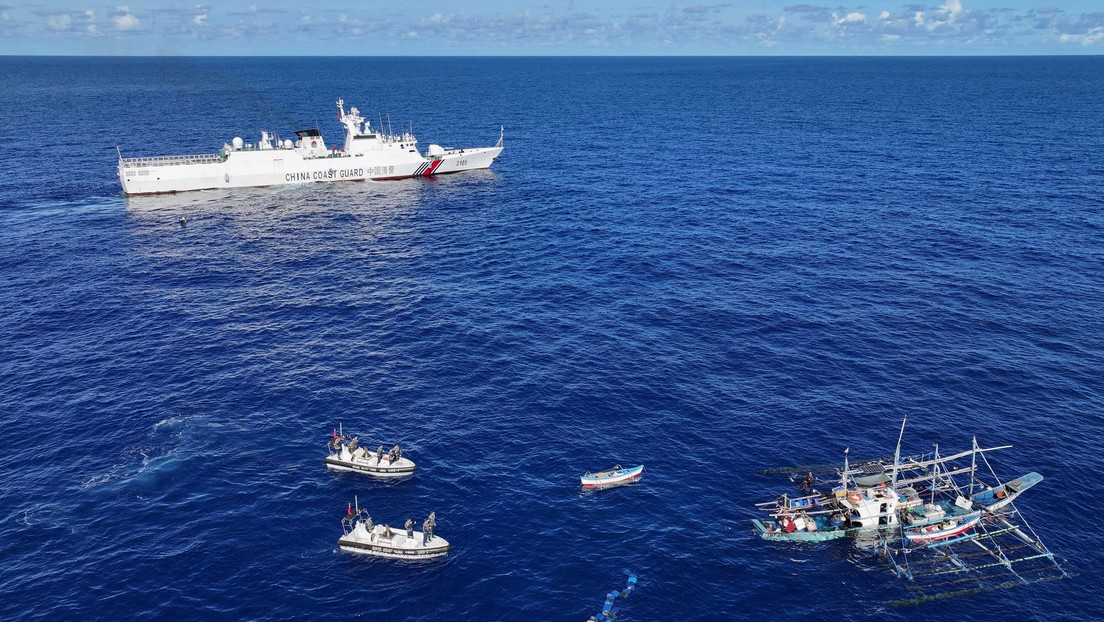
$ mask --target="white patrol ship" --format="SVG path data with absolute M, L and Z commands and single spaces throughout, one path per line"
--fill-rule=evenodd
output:
M 235 137 L 216 154 L 126 158 L 119 152 L 118 175 L 126 195 L 152 194 L 211 189 L 265 186 L 314 182 L 380 180 L 433 175 L 488 168 L 503 150 L 503 129 L 495 146 L 469 149 L 445 149 L 433 143 L 429 146 L 424 156 L 417 150 L 417 140 L 411 133 L 393 134 L 373 130 L 354 106 L 346 114 L 343 100 L 337 100 L 340 121 L 345 129 L 344 147 L 327 147 L 318 129 L 296 131 L 297 140 L 275 140 L 265 131 L 257 144 L 245 144 L 240 137 Z

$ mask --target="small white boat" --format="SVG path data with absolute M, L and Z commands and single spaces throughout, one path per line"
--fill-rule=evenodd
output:
M 632 483 L 638 481 L 641 477 L 645 466 L 642 465 L 634 467 L 624 468 L 619 464 L 608 470 L 592 473 L 588 472 L 580 477 L 582 486 L 587 489 L 603 489 Z
M 357 507 L 354 511 L 351 507 L 342 521 L 343 534 L 338 541 L 339 548 L 344 551 L 390 558 L 407 559 L 420 559 L 444 556 L 449 553 L 452 545 L 446 540 L 432 533 L 436 522 L 435 517 L 432 513 L 423 526 L 424 531 L 416 531 L 412 529 L 393 528 L 388 525 L 374 523 L 366 510 Z
M 324 461 L 329 470 L 358 472 L 378 477 L 402 477 L 412 475 L 417 465 L 403 455 L 397 444 L 385 453 L 381 445 L 374 453 L 365 447 L 360 447 L 358 437 L 349 437 L 335 432 L 334 436 L 328 444 L 328 455 Z

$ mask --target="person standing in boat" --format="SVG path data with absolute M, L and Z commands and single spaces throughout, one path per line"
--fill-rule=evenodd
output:
M 405 527 L 408 538 L 413 539 L 413 528 L 415 523 L 412 519 L 408 518 L 405 522 Z
M 423 545 L 426 545 L 433 537 L 433 531 L 436 525 L 435 512 L 431 512 L 427 518 L 423 523 Z
M 814 487 L 814 476 L 812 472 L 809 472 L 801 485 L 801 490 L 804 492 L 812 492 Z
M 383 445 L 380 445 L 377 450 L 377 465 L 378 465 L 382 462 L 383 454 Z
M 395 444 L 391 450 L 391 456 L 390 460 L 392 464 L 396 463 L 401 457 L 401 450 L 398 444 Z

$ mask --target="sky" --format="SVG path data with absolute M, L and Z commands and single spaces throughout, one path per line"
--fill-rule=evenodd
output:
M 0 0 L 0 55 L 300 55 L 304 56 L 597 55 L 955 55 L 1104 54 L 1104 0 L 1051 0 L 1043 3 L 1020 0 L 879 0 L 842 4 L 802 0 L 725 2 L 625 0 L 489 0 L 466 2 L 341 2 L 273 0 L 222 0 L 213 4 L 166 0 L 104 4 L 95 0 L 47 0 L 18 3 Z

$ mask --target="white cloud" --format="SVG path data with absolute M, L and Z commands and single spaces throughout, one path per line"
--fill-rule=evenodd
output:
M 1085 46 L 1091 45 L 1104 40 L 1104 27 L 1095 27 L 1083 34 L 1061 34 L 1058 40 L 1062 43 L 1079 43 Z
M 867 21 L 867 17 L 864 13 L 858 12 L 851 12 L 840 18 L 837 13 L 832 14 L 833 23 L 840 26 L 850 24 L 865 24 Z
M 116 15 L 112 18 L 116 31 L 123 31 L 132 30 L 139 27 L 140 23 L 138 18 L 131 14 L 128 6 L 124 5 L 116 7 Z
M 583 11 L 528 4 L 534 0 L 520 0 L 515 10 L 426 8 L 399 15 L 346 4 L 339 10 L 321 10 L 310 4 L 265 6 L 265 0 L 247 0 L 234 11 L 219 11 L 204 0 L 173 0 L 171 5 L 151 8 L 140 2 L 138 16 L 126 5 L 84 10 L 30 9 L 39 18 L 30 24 L 31 35 L 56 38 L 60 33 L 90 39 L 144 32 L 162 36 L 190 36 L 207 41 L 221 41 L 223 50 L 248 50 L 249 42 L 260 42 L 276 29 L 289 26 L 298 37 L 311 40 L 390 34 L 373 45 L 375 50 L 400 50 L 411 41 L 435 41 L 445 53 L 478 51 L 482 53 L 590 53 L 613 50 L 643 53 L 656 52 L 733 53 L 751 51 L 760 46 L 775 46 L 787 53 L 877 53 L 879 48 L 899 52 L 911 47 L 963 53 L 1021 50 L 1023 45 L 1049 46 L 1049 51 L 1085 46 L 1104 49 L 1104 12 L 1082 12 L 1053 9 L 985 8 L 992 3 L 966 0 L 898 0 L 877 7 L 853 2 L 830 6 L 803 3 L 754 12 L 736 5 L 704 4 L 731 0 L 695 0 L 698 4 L 624 14 L 610 10 L 601 2 Z M 19 11 L 0 0 L 0 44 L 20 19 Z
M 72 24 L 72 17 L 68 14 L 57 14 L 47 16 L 45 21 L 48 28 L 52 30 L 59 31 L 68 30 Z
M 120 31 L 131 30 L 137 28 L 140 23 L 136 17 L 129 13 L 123 15 L 114 17 L 113 20 L 116 29 Z

